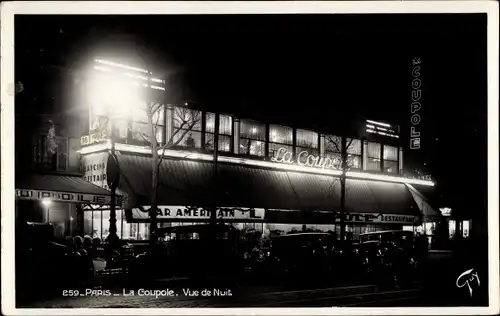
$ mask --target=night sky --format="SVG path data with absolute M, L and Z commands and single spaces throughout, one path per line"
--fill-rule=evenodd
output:
M 486 121 L 487 117 L 486 62 L 486 15 L 436 15 L 342 15 L 178 16 L 118 17 L 100 16 L 16 17 L 16 79 L 24 83 L 23 107 L 50 112 L 53 98 L 57 98 L 57 85 L 50 87 L 56 69 L 71 69 L 77 78 L 79 70 L 96 55 L 150 68 L 168 81 L 169 101 L 195 100 L 204 107 L 279 123 L 291 123 L 305 127 L 317 125 L 327 127 L 348 125 L 357 119 L 372 118 L 401 125 L 402 139 L 406 152 L 410 152 L 405 137 L 409 132 L 412 59 L 418 56 L 422 61 L 423 97 L 421 115 L 422 149 L 405 155 L 406 165 L 417 165 L 431 172 L 436 179 L 440 205 L 461 208 L 467 212 L 484 208 L 486 199 Z

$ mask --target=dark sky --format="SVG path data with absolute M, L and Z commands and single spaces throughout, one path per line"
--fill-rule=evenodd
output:
M 426 165 L 449 195 L 474 194 L 474 201 L 482 203 L 485 185 L 477 185 L 473 194 L 470 185 L 458 185 L 462 182 L 478 181 L 485 183 L 486 144 L 486 15 L 436 15 L 362 15 L 156 16 L 100 16 L 16 17 L 16 73 L 18 80 L 25 82 L 26 91 L 43 91 L 47 74 L 39 68 L 48 63 L 72 69 L 77 72 L 95 55 L 109 56 L 139 65 L 148 64 L 168 81 L 171 100 L 192 99 L 210 108 L 216 107 L 234 113 L 257 118 L 264 116 L 274 121 L 291 120 L 300 125 L 341 125 L 354 119 L 367 117 L 401 124 L 403 136 L 409 134 L 412 59 L 417 57 L 422 59 L 422 149 L 404 157 L 408 164 L 417 161 Z M 479 170 L 467 176 L 467 181 L 460 175 L 466 170 Z

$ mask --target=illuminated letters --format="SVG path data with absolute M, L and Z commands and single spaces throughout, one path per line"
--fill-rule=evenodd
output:
M 413 125 L 411 128 L 411 137 L 418 137 L 420 136 L 420 132 L 417 132 L 415 127 Z
M 299 154 L 298 152 L 296 161 L 292 160 L 293 152 L 288 151 L 284 148 L 280 148 L 274 156 L 270 160 L 274 162 L 291 164 L 295 163 L 301 166 L 305 166 L 314 168 L 333 169 L 337 169 L 336 166 L 340 164 L 331 158 L 327 158 L 318 156 L 311 155 L 306 151 L 301 151 Z
M 413 114 L 420 110 L 421 108 L 421 104 L 418 102 L 413 102 L 411 105 L 411 113 Z
M 298 156 L 297 163 L 302 166 L 306 165 L 307 163 L 308 156 L 308 152 L 307 151 L 303 151 L 298 154 Z M 302 162 L 302 158 L 303 156 L 307 157 L 305 158 L 306 162 Z
M 411 123 L 414 125 L 418 125 L 421 121 L 421 119 L 420 115 L 416 114 L 412 115 L 411 119 Z
M 413 65 L 412 74 L 413 78 L 412 83 L 412 91 L 411 116 L 410 120 L 412 125 L 410 128 L 410 149 L 420 149 L 420 132 L 416 130 L 416 125 L 420 124 L 421 120 L 421 116 L 417 113 L 421 108 L 421 103 L 416 101 L 418 101 L 421 99 L 422 95 L 421 86 L 422 86 L 422 82 L 420 78 L 421 62 L 420 58 L 413 58 Z

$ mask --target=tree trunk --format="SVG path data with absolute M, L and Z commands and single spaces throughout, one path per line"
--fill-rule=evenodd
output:
M 150 243 L 156 243 L 156 237 L 155 232 L 157 228 L 157 198 L 159 170 L 158 161 L 159 163 L 158 149 L 155 132 L 155 127 L 152 120 L 153 119 L 152 106 L 148 100 L 148 114 L 148 120 L 149 140 L 151 141 L 152 155 L 152 188 L 151 197 L 150 220 Z
M 213 167 L 213 188 L 214 192 L 213 197 L 213 206 L 210 215 L 210 223 L 213 227 L 213 238 L 216 238 L 215 233 L 215 227 L 217 219 L 218 195 L 217 177 L 218 169 L 217 171 L 218 163 L 218 149 L 219 141 L 218 143 L 219 126 L 219 122 L 220 118 L 218 113 L 216 113 L 215 116 L 214 140 Z
M 346 189 L 346 172 L 348 167 L 347 164 L 347 147 L 346 138 L 344 135 L 341 140 L 341 169 L 342 173 L 340 178 L 341 188 L 340 223 L 340 241 L 343 243 L 345 239 L 346 232 L 345 221 L 345 211 Z

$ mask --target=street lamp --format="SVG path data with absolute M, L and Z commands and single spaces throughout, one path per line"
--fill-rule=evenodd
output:
M 90 96 L 91 107 L 89 113 L 90 123 L 94 117 L 103 116 L 107 118 L 108 125 L 103 127 L 101 132 L 105 133 L 111 144 L 110 157 L 116 162 L 115 148 L 117 125 L 125 122 L 129 125 L 131 118 L 135 116 L 134 110 L 138 108 L 141 110 L 147 110 L 140 107 L 147 106 L 147 99 L 150 89 L 160 90 L 165 91 L 164 85 L 165 81 L 153 77 L 150 71 L 135 67 L 101 59 L 95 59 L 93 67 L 92 79 L 90 83 Z M 109 240 L 110 242 L 118 240 L 116 222 L 116 197 L 117 181 L 110 183 L 111 195 Z M 128 133 L 130 126 L 126 126 L 128 139 Z
M 49 216 L 50 212 L 49 207 L 52 203 L 52 200 L 48 199 L 44 199 L 40 202 L 44 205 L 46 214 L 46 219 L 47 223 L 50 223 L 50 219 Z

